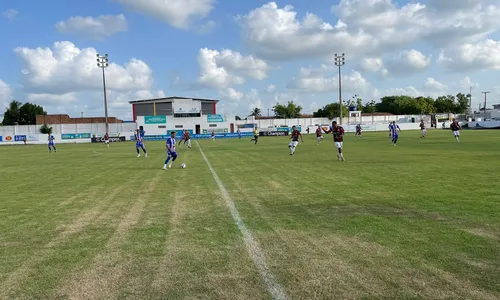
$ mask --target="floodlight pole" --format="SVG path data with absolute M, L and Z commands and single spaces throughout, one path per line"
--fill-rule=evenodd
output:
M 104 97 L 104 101 L 105 119 L 106 133 L 109 133 L 108 113 L 107 102 L 106 82 L 105 77 L 105 70 L 103 70 L 109 66 L 108 59 L 108 54 L 103 55 L 105 56 L 99 56 L 101 55 L 97 54 L 97 66 L 101 68 L 102 69 L 103 83 Z
M 472 108 L 472 91 L 475 87 L 474 86 L 470 86 L 469 99 L 469 115 L 471 118 L 473 113 Z
M 339 114 L 340 118 L 339 122 L 341 126 L 342 123 L 342 117 L 343 119 L 342 112 L 343 107 L 342 100 L 342 87 L 341 72 L 341 68 L 345 63 L 345 53 L 340 54 L 335 53 L 334 60 L 335 58 L 335 65 L 338 66 L 338 70 L 339 76 L 338 81 L 339 79 Z
M 491 92 L 488 91 L 486 92 L 481 92 L 484 93 L 484 114 L 486 114 L 486 108 L 487 98 L 487 94 Z

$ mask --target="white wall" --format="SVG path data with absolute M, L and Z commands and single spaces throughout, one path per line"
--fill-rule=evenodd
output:
M 105 123 L 90 123 L 88 124 L 48 124 L 48 126 L 53 128 L 53 134 L 72 133 L 89 133 L 99 135 L 105 134 Z M 0 136 L 27 135 L 32 135 L 39 134 L 41 125 L 19 125 L 17 126 L 0 126 Z M 109 123 L 109 131 L 111 135 L 132 131 L 134 131 L 136 127 L 135 123 Z
M 191 130 L 195 133 L 196 125 L 200 125 L 201 133 L 203 133 L 204 128 L 210 132 L 213 130 L 216 132 L 222 132 L 226 129 L 230 133 L 230 123 L 234 124 L 234 131 L 236 132 L 237 128 L 236 125 L 236 121 L 230 121 L 235 119 L 232 117 L 224 117 L 224 122 L 219 122 L 209 123 L 205 114 L 200 117 L 192 118 L 175 118 L 172 116 L 166 116 L 166 124 L 145 124 L 145 116 L 137 116 L 137 128 L 142 125 L 147 135 L 162 135 L 166 134 L 167 130 L 180 130 L 184 129 Z M 214 125 L 217 127 L 211 127 L 208 125 Z M 164 125 L 167 128 L 159 128 Z M 183 126 L 181 127 L 175 127 L 177 126 Z

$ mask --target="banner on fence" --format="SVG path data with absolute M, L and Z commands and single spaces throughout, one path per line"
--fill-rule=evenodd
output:
M 126 141 L 126 138 L 123 136 L 117 137 L 119 136 L 110 136 L 109 138 L 109 142 L 117 142 Z M 92 139 L 91 137 L 91 142 L 94 143 L 99 143 L 104 142 L 104 137 L 93 137 Z
M 3 138 L 4 137 L 0 136 L 0 142 L 4 141 L 3 140 Z
M 170 133 L 174 131 L 178 134 L 176 135 L 179 139 L 182 135 L 184 130 L 182 129 L 178 129 L 176 130 L 167 130 L 167 136 L 169 136 L 172 134 Z M 193 130 L 189 130 L 191 129 L 187 130 L 191 136 L 192 135 L 194 134 Z
M 61 134 L 61 139 L 65 140 L 66 139 L 89 139 L 91 138 L 91 134 L 89 133 L 71 133 L 69 134 Z
M 13 138 L 10 136 L 6 136 L 5 139 L 6 142 L 8 142 L 12 141 Z
M 277 131 L 261 131 L 259 132 L 259 136 L 288 136 L 289 134 L 289 132 L 280 130 L 282 131 L 275 130 Z
M 27 141 L 38 141 L 38 137 L 35 135 L 28 135 L 27 137 Z
M 25 141 L 23 140 L 27 139 L 26 135 L 15 135 L 14 137 L 14 141 L 18 142 Z

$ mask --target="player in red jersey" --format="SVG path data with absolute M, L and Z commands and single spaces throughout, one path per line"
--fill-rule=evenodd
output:
M 331 133 L 333 134 L 333 138 L 336 149 L 337 147 L 338 153 L 338 160 L 345 161 L 342 151 L 343 143 L 344 129 L 340 126 L 338 126 L 336 121 L 332 121 L 332 126 L 330 126 L 329 130 L 325 130 L 323 129 L 326 134 Z
M 289 145 L 290 153 L 290 155 L 293 155 L 297 146 L 299 142 L 299 135 L 301 140 L 303 143 L 303 138 L 301 134 L 296 128 L 296 126 L 293 126 L 292 129 L 291 138 L 292 140 Z
M 320 125 L 318 125 L 318 129 L 317 127 L 315 134 L 316 132 L 317 140 L 317 145 L 321 144 L 320 143 L 323 139 L 322 130 Z
M 359 138 L 361 138 L 361 124 L 357 124 L 359 125 L 356 125 L 356 131 L 355 135 Z
M 190 150 L 191 148 L 191 141 L 190 132 L 187 130 L 185 130 L 184 133 L 184 143 L 185 145 L 187 141 L 187 146 Z
M 454 119 L 453 118 L 452 124 L 451 122 L 450 128 L 452 131 L 457 142 L 459 142 L 460 132 L 462 128 L 461 127 L 458 122 Z
M 215 133 L 213 130 L 211 133 L 211 137 L 212 141 L 215 141 Z
M 419 124 L 421 131 L 421 138 L 425 138 L 427 133 L 425 124 L 423 120 L 421 120 L 420 125 Z
M 104 141 L 105 145 L 109 148 L 109 136 L 107 132 L 106 132 L 104 136 Z

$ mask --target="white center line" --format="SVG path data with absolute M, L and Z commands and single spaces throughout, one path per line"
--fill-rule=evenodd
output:
M 268 292 L 270 293 L 273 299 L 280 300 L 286 300 L 287 298 L 282 287 L 277 281 L 267 266 L 263 252 L 259 245 L 253 237 L 251 232 L 244 223 L 236 207 L 234 202 L 227 191 L 208 160 L 198 142 L 197 140 L 196 143 L 204 160 L 209 168 L 223 196 L 232 216 L 234 221 L 242 234 L 247 249 L 252 259 L 254 264 L 258 270 L 260 275 L 267 287 Z

